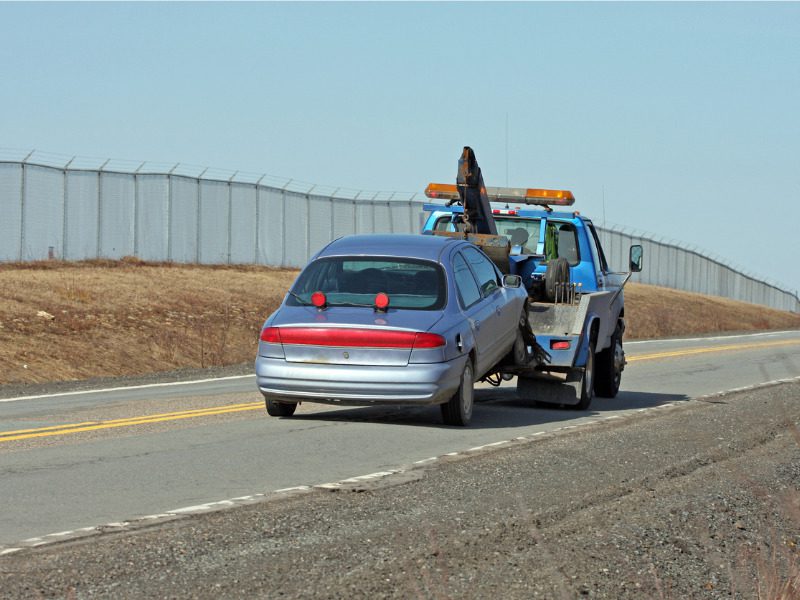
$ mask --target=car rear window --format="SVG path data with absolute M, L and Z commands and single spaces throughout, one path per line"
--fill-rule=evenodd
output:
M 332 257 L 316 260 L 307 266 L 297 279 L 287 303 L 293 305 L 311 304 L 311 294 L 318 291 L 326 294 L 328 306 L 373 306 L 376 293 L 385 292 L 390 297 L 390 308 L 398 308 L 420 310 L 438 310 L 444 306 L 446 297 L 444 273 L 440 265 L 428 261 L 404 258 Z

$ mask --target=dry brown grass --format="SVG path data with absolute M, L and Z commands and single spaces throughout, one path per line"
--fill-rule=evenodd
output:
M 259 329 L 267 315 L 278 305 L 298 271 L 252 266 L 204 266 L 144 263 L 134 258 L 117 261 L 94 261 L 67 263 L 57 261 L 0 265 L 0 383 L 30 383 L 142 374 L 188 367 L 208 367 L 244 363 L 254 360 Z M 800 316 L 717 298 L 688 294 L 651 286 L 633 285 L 626 289 L 628 337 L 654 337 L 724 331 L 800 328 Z
M 280 302 L 298 272 L 250 266 L 210 267 L 164 264 L 152 265 L 133 260 L 71 263 L 54 262 L 0 266 L 0 383 L 40 382 L 140 374 L 186 367 L 207 367 L 241 363 L 254 359 L 259 329 L 264 319 Z
M 718 297 L 684 292 L 667 288 L 631 283 L 625 287 L 627 338 L 654 338 L 709 333 L 790 329 L 800 329 L 800 314 L 787 312 Z

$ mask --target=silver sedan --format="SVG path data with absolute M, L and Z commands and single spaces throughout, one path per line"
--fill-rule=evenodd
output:
M 354 235 L 335 240 L 318 253 L 301 272 L 278 310 L 269 317 L 262 328 L 255 366 L 258 388 L 265 398 L 269 415 L 291 416 L 301 401 L 346 405 L 359 405 L 391 403 L 415 405 L 440 404 L 445 424 L 466 426 L 472 417 L 473 382 L 490 373 L 508 356 L 519 336 L 518 331 L 527 296 L 516 275 L 503 276 L 487 256 L 473 244 L 457 239 L 426 235 Z

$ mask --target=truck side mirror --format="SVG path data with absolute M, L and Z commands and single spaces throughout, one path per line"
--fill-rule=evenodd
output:
M 643 263 L 643 249 L 641 245 L 631 245 L 629 252 L 629 270 L 632 272 L 641 272 Z
M 503 276 L 503 286 L 509 288 L 518 288 L 521 286 L 522 280 L 520 276 L 511 274 L 507 274 Z

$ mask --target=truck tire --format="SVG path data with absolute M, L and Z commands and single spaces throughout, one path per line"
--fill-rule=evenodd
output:
M 465 426 L 469 424 L 472 415 L 474 386 L 472 361 L 468 359 L 462 373 L 460 384 L 457 390 L 449 400 L 441 405 L 442 418 L 446 425 L 459 426 Z
M 596 366 L 595 361 L 596 333 L 593 331 L 590 336 L 586 364 L 583 370 L 580 382 L 580 395 L 579 402 L 571 407 L 576 410 L 587 410 L 591 404 L 594 395 L 595 377 Z
M 545 285 L 545 295 L 548 302 L 555 302 L 558 288 L 567 288 L 570 283 L 570 269 L 568 260 L 564 257 L 560 257 L 550 261 L 547 266 L 544 279 Z
M 265 399 L 267 412 L 270 416 L 279 417 L 289 417 L 293 415 L 297 407 L 297 403 L 287 403 L 274 400 L 268 398 Z
M 624 353 L 622 343 L 622 330 L 618 323 L 611 338 L 611 343 L 609 347 L 597 354 L 595 384 L 595 392 L 599 397 L 613 398 L 617 396 L 620 387 L 622 370 L 624 369 Z

